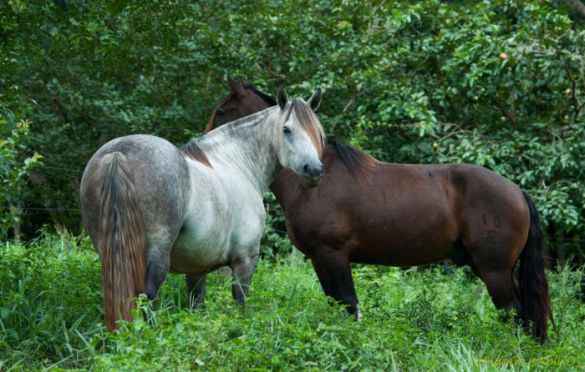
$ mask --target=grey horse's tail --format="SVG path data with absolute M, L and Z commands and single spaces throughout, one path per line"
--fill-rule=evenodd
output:
M 102 264 L 102 277 L 104 296 L 105 322 L 107 329 L 112 330 L 118 328 L 116 321 L 120 318 L 131 322 L 135 297 L 144 292 L 146 247 L 145 230 L 134 188 L 133 178 L 126 162 L 126 157 L 120 152 L 114 152 L 104 156 L 101 161 L 103 180 L 99 190 L 99 215 L 100 231 L 102 237 L 99 248 Z

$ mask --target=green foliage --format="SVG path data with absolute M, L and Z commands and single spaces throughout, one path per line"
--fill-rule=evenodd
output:
M 4 238 L 8 230 L 12 226 L 20 223 L 21 215 L 22 214 L 21 207 L 25 190 L 25 184 L 30 170 L 34 167 L 41 164 L 42 156 L 36 153 L 28 157 L 29 132 L 30 122 L 26 120 L 20 120 L 12 130 L 8 129 L 8 123 L 4 120 L 0 119 L 0 133 L 9 133 L 4 139 L 0 139 L 0 209 L 0 238 Z
M 153 313 L 143 304 L 143 309 L 151 313 L 152 326 L 140 318 L 133 323 L 124 325 L 119 334 L 106 334 L 102 329 L 103 320 L 99 260 L 89 241 L 66 235 L 47 235 L 28 246 L 7 243 L 0 251 L 0 369 L 38 369 L 52 367 L 106 370 L 217 369 L 285 369 L 346 370 L 350 369 L 435 370 L 482 370 L 505 369 L 578 370 L 585 362 L 582 347 L 585 341 L 585 330 L 582 326 L 585 306 L 578 297 L 583 270 L 572 271 L 565 269 L 549 274 L 557 331 L 551 331 L 549 341 L 543 346 L 536 343 L 511 321 L 503 322 L 490 300 L 484 285 L 466 270 L 433 268 L 422 271 L 357 265 L 354 272 L 363 318 L 360 323 L 347 316 L 344 309 L 329 304 L 309 263 L 293 255 L 277 264 L 262 260 L 254 277 L 246 307 L 242 308 L 231 300 L 230 278 L 222 274 L 211 274 L 208 279 L 207 309 L 189 312 L 186 307 L 186 290 L 183 277 L 170 274 L 159 296 L 160 308 Z
M 5 58 L 0 59 L 0 110 L 22 113 L 36 124 L 31 133 L 35 149 L 46 156 L 43 177 L 33 187 L 28 202 L 43 200 L 43 207 L 77 208 L 77 190 L 81 171 L 94 150 L 113 137 L 140 132 L 160 135 L 179 145 L 202 131 L 214 106 L 227 91 L 222 82 L 227 72 L 245 77 L 270 94 L 285 83 L 292 94 L 308 94 L 316 85 L 326 89 L 320 115 L 327 132 L 361 147 L 382 160 L 398 162 L 469 162 L 487 166 L 518 183 L 534 196 L 548 231 L 563 234 L 568 241 L 561 248 L 576 256 L 585 254 L 582 238 L 585 234 L 585 140 L 585 23 L 574 23 L 560 1 L 519 1 L 504 0 L 475 2 L 417 1 L 328 1 L 282 3 L 274 0 L 226 2 L 206 1 L 193 2 L 93 1 L 62 0 L 44 3 L 13 1 L 0 9 L 0 40 Z M 79 215 L 74 213 L 52 213 L 51 222 L 79 228 Z M 276 248 L 279 233 L 274 231 L 269 245 Z

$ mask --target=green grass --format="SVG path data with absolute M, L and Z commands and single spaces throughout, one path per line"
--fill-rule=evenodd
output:
M 154 312 L 152 326 L 141 320 L 124 326 L 119 334 L 107 334 L 102 327 L 100 279 L 97 255 L 87 240 L 78 241 L 70 236 L 47 236 L 25 247 L 9 243 L 0 248 L 0 369 L 76 368 L 104 370 L 167 369 L 321 369 L 340 370 L 353 369 L 416 370 L 582 370 L 585 365 L 585 305 L 579 298 L 579 281 L 584 271 L 563 270 L 549 274 L 557 331 L 551 331 L 550 340 L 543 346 L 536 343 L 511 322 L 503 322 L 492 304 L 482 283 L 465 270 L 446 268 L 412 270 L 367 266 L 353 268 L 363 317 L 359 323 L 346 315 L 341 307 L 329 305 L 309 264 L 296 255 L 277 263 L 261 262 L 255 274 L 246 307 L 238 307 L 231 299 L 229 278 L 221 274 L 210 274 L 206 310 L 192 311 L 186 310 L 185 287 L 182 276 L 170 275 L 161 292 L 161 306 Z

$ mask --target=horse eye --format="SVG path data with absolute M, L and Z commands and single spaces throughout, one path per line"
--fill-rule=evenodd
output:
M 216 113 L 218 114 L 216 115 L 222 115 L 226 112 L 222 109 L 218 109 Z
M 290 127 L 286 126 L 284 126 L 283 131 L 286 134 L 290 134 L 291 132 L 291 131 Z

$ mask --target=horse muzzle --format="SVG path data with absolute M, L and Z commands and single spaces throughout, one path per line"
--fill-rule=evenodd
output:
M 318 186 L 320 182 L 324 175 L 324 166 L 320 163 L 312 164 L 306 163 L 303 167 L 300 173 L 300 178 L 302 183 L 304 187 L 309 187 L 309 188 Z

